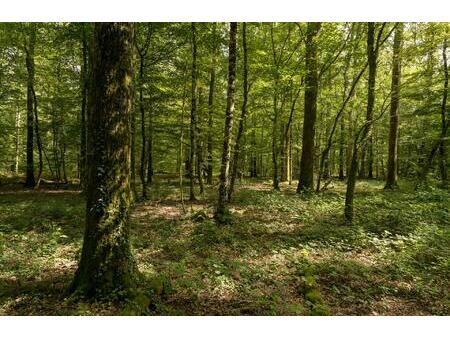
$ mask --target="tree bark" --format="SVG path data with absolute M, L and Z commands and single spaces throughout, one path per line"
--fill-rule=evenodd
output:
M 82 23 L 81 30 L 82 28 L 82 35 L 81 39 L 82 49 L 82 63 L 80 75 L 81 76 L 80 80 L 81 94 L 82 98 L 81 105 L 81 114 L 80 137 L 80 162 L 79 166 L 80 178 L 80 186 L 83 191 L 85 189 L 86 177 L 86 148 L 87 140 L 86 125 L 87 101 L 88 79 L 88 44 L 86 28 L 86 23 Z
M 432 165 L 434 159 L 437 152 L 442 150 L 442 154 L 445 155 L 444 143 L 447 133 L 448 128 L 450 123 L 449 122 L 447 114 L 448 82 L 449 82 L 448 69 L 446 50 L 447 48 L 447 40 L 444 40 L 443 49 L 444 84 L 443 93 L 441 107 L 441 134 L 439 139 L 434 144 L 429 154 L 423 164 L 416 185 L 415 189 L 418 189 L 418 187 L 426 182 L 428 173 Z M 446 183 L 446 168 L 445 157 L 441 157 L 441 161 L 445 161 L 440 163 L 441 177 L 442 182 L 445 187 Z M 441 172 L 444 168 L 445 173 Z
M 449 77 L 447 61 L 447 38 L 445 38 L 443 45 L 442 56 L 443 54 L 444 79 L 444 91 L 442 103 L 441 108 L 441 133 L 443 137 L 439 146 L 440 162 L 439 169 L 440 167 L 440 172 L 442 187 L 447 188 L 448 186 L 448 175 L 446 149 L 446 141 L 445 137 L 447 132 L 445 131 L 448 126 L 448 119 L 446 109 L 447 100 L 448 92 L 448 87 Z
M 208 126 L 207 149 L 207 184 L 212 185 L 213 183 L 213 129 L 214 101 L 215 88 L 216 66 L 216 56 L 217 50 L 216 43 L 216 23 L 214 23 L 213 30 L 213 38 L 214 40 L 212 53 L 211 60 L 210 79 L 209 84 L 208 107 Z
M 367 51 L 368 65 L 369 69 L 368 84 L 366 120 L 369 121 L 373 119 L 373 115 L 375 100 L 375 91 L 377 67 L 378 49 L 375 42 L 375 23 L 371 22 L 368 22 L 367 41 Z M 363 178 L 366 177 L 365 169 L 366 167 L 365 159 L 367 156 L 367 178 L 373 178 L 373 146 L 372 127 L 369 127 L 368 134 L 368 141 L 366 146 L 362 150 L 362 159 L 360 176 Z
M 36 38 L 36 23 L 30 23 L 28 29 L 29 30 L 26 39 L 25 48 L 27 75 L 27 145 L 26 149 L 27 158 L 25 187 L 34 188 L 36 183 L 34 175 L 34 153 L 33 155 L 34 147 L 34 100 L 33 94 L 34 80 L 34 53 Z
M 191 23 L 192 53 L 192 68 L 191 79 L 192 83 L 191 90 L 191 98 L 190 131 L 190 149 L 189 156 L 188 169 L 190 181 L 190 196 L 189 200 L 192 201 L 196 200 L 194 189 L 194 164 L 196 149 L 196 140 L 195 136 L 196 132 L 197 114 L 196 110 L 197 90 L 197 53 L 196 32 L 196 28 L 195 23 Z
M 398 138 L 399 112 L 400 94 L 401 72 L 401 52 L 403 36 L 403 23 L 399 23 L 396 29 L 394 38 L 393 53 L 392 78 L 391 83 L 391 95 L 390 116 L 389 139 L 389 145 L 386 182 L 385 189 L 394 189 L 398 187 L 397 181 L 398 153 Z
M 38 173 L 35 188 L 36 189 L 39 187 L 43 171 L 43 147 L 41 138 L 40 134 L 39 125 L 38 113 L 37 104 L 37 99 L 36 94 L 33 87 L 32 89 L 33 99 L 34 122 L 35 128 L 36 142 L 38 150 Z
M 20 138 L 21 134 L 20 131 L 21 113 L 20 108 L 18 105 L 16 109 L 15 120 L 15 136 L 14 138 L 15 148 L 14 172 L 17 176 L 19 173 L 20 153 Z
M 86 225 L 81 259 L 70 289 L 89 297 L 100 297 L 110 295 L 113 291 L 116 295 L 125 293 L 135 285 L 133 275 L 134 265 L 130 250 L 128 217 L 132 196 L 130 187 L 131 127 L 131 119 L 133 80 L 133 44 L 134 32 L 132 23 L 95 23 L 92 67 L 93 85 L 89 92 L 90 112 L 87 123 L 89 137 L 87 154 Z
M 215 213 L 215 220 L 220 224 L 228 223 L 229 218 L 229 212 L 227 204 L 227 196 L 229 180 L 230 152 L 231 136 L 233 124 L 233 118 L 235 107 L 235 94 L 236 72 L 236 45 L 237 23 L 233 22 L 230 23 L 229 42 L 228 80 L 226 113 L 224 131 L 223 150 L 222 154 L 218 200 L 217 207 Z
M 318 84 L 317 59 L 317 52 L 316 37 L 321 27 L 321 23 L 312 23 L 308 23 L 306 38 L 306 51 L 305 64 L 306 70 L 305 87 L 304 119 L 303 124 L 302 151 L 299 180 L 297 191 L 299 193 L 303 191 L 312 190 L 314 183 L 313 175 L 314 171 L 314 149 L 315 127 L 317 106 Z
M 240 156 L 240 151 L 241 139 L 244 132 L 244 128 L 247 112 L 247 105 L 249 88 L 248 85 L 248 74 L 247 49 L 246 26 L 245 21 L 242 25 L 242 36 L 243 58 L 243 99 L 241 115 L 239 121 L 238 130 L 235 143 L 233 161 L 231 162 L 232 166 L 229 189 L 228 194 L 228 201 L 231 201 L 231 197 L 233 192 L 234 192 L 234 188 Z

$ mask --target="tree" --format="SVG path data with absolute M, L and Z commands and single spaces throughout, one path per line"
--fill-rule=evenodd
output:
M 317 50 L 316 37 L 321 27 L 321 23 L 312 23 L 308 23 L 306 35 L 306 52 L 305 63 L 306 69 L 305 88 L 304 118 L 303 123 L 302 152 L 300 166 L 300 173 L 297 191 L 299 193 L 306 190 L 312 190 L 314 183 L 313 178 L 314 156 L 314 146 L 315 128 L 317 105 L 318 82 L 317 63 Z
M 376 44 L 375 34 L 376 26 L 374 22 L 368 22 L 367 39 L 367 49 L 368 71 L 367 100 L 366 121 L 371 121 L 373 118 L 373 114 L 375 103 L 375 87 L 376 83 L 377 67 L 379 48 Z M 365 177 L 365 166 L 366 150 L 368 151 L 367 168 L 368 169 L 367 178 L 373 178 L 373 145 L 372 126 L 369 124 L 367 145 L 364 145 L 362 152 L 362 157 L 360 173 L 360 177 Z M 377 41 L 379 41 L 385 26 L 384 22 L 379 29 Z
M 231 197 L 234 190 L 235 180 L 237 175 L 237 171 L 240 155 L 241 139 L 244 132 L 244 126 L 247 113 L 248 91 L 249 91 L 248 82 L 248 75 L 247 48 L 246 25 L 245 21 L 242 25 L 242 37 L 243 59 L 243 98 L 241 114 L 239 121 L 239 124 L 235 142 L 233 161 L 231 163 L 231 174 L 228 195 L 228 201 L 231 201 Z
M 214 100 L 216 81 L 217 47 L 217 23 L 213 23 L 213 29 L 212 33 L 213 37 L 211 57 L 210 76 L 209 84 L 208 105 L 208 124 L 207 147 L 207 184 L 212 185 L 213 181 L 213 117 L 215 109 L 214 104 Z
M 392 75 L 391 86 L 390 124 L 389 133 L 389 146 L 386 181 L 385 189 L 393 189 L 398 186 L 397 182 L 398 152 L 398 136 L 399 114 L 400 91 L 401 75 L 401 52 L 403 36 L 403 23 L 398 23 L 395 32 L 393 50 Z
M 227 196 L 229 180 L 230 155 L 231 135 L 233 124 L 233 120 L 235 100 L 236 68 L 236 45 L 237 23 L 234 22 L 230 23 L 229 40 L 229 50 L 228 73 L 227 102 L 226 107 L 223 146 L 220 174 L 219 192 L 217 206 L 214 217 L 218 224 L 228 223 L 229 215 L 229 211 L 227 205 Z
M 27 164 L 25 187 L 34 188 L 36 183 L 34 175 L 34 139 L 33 141 L 34 135 L 34 85 L 34 54 L 36 39 L 36 23 L 30 23 L 28 29 L 25 39 L 24 47 L 26 56 L 27 80 L 27 158 L 26 164 Z
M 190 196 L 189 201 L 195 201 L 194 182 L 194 163 L 196 151 L 197 116 L 197 52 L 196 29 L 195 23 L 191 23 L 192 45 L 192 58 L 191 81 L 191 95 L 190 136 L 190 148 L 188 165 L 188 169 L 190 181 Z
M 142 197 L 147 200 L 147 182 L 145 173 L 146 165 L 146 131 L 145 124 L 146 120 L 145 118 L 144 95 L 144 71 L 146 64 L 146 57 L 149 49 L 153 31 L 152 28 L 152 24 L 146 24 L 147 29 L 143 32 L 145 36 L 142 44 L 138 43 L 138 38 L 135 39 L 136 43 L 136 48 L 138 53 L 139 59 L 138 84 L 139 90 L 139 108 L 141 120 L 141 135 L 142 139 L 141 150 L 140 171 L 139 171 L 142 187 Z M 151 151 L 151 145 L 149 150 Z M 148 156 L 151 156 L 149 152 Z
M 372 82 L 374 85 L 373 72 L 372 68 L 372 75 L 369 75 L 368 85 L 367 106 L 367 110 L 365 122 L 361 127 L 357 133 L 355 133 L 351 155 L 350 168 L 347 177 L 347 184 L 344 209 L 344 219 L 347 224 L 352 224 L 353 220 L 353 206 L 354 194 L 356 183 L 356 178 L 358 167 L 358 156 L 360 147 L 364 147 L 368 136 L 370 135 L 370 131 L 374 122 L 382 116 L 386 107 L 382 107 L 380 115 L 375 120 L 373 117 L 373 108 L 368 107 L 374 104 L 373 97 L 374 93 L 370 88 Z M 396 26 L 396 24 L 383 39 L 382 36 L 384 27 L 384 23 L 378 32 L 376 40 L 373 46 L 369 38 L 368 39 L 368 48 L 370 51 L 373 47 L 373 51 L 377 56 L 380 48 L 392 33 Z M 368 59 L 367 63 L 370 70 L 370 60 Z
M 131 105 L 133 85 L 133 23 L 96 23 L 94 31 L 92 69 L 92 80 L 95 85 L 90 88 L 90 107 L 87 121 L 88 135 L 86 203 L 86 226 L 80 262 L 70 289 L 91 297 L 103 296 L 118 290 L 126 290 L 133 287 L 133 261 L 130 251 L 128 217 L 132 197 L 130 188 L 131 114 Z
M 446 132 L 449 123 L 447 113 L 447 107 L 448 85 L 449 79 L 447 59 L 447 36 L 446 36 L 443 43 L 442 52 L 443 61 L 444 77 L 444 85 L 442 102 L 441 107 L 441 131 L 442 139 L 439 146 L 440 161 L 440 165 L 439 165 L 442 184 L 442 187 L 446 188 L 448 185 L 447 159 L 446 154 L 446 138 Z M 448 32 L 446 29 L 446 34 Z
M 89 80 L 88 71 L 88 60 L 89 54 L 87 34 L 87 23 L 81 23 L 81 34 L 82 56 L 82 64 L 80 74 L 80 83 L 82 100 L 81 103 L 81 115 L 80 138 L 80 162 L 79 166 L 80 174 L 80 185 L 83 190 L 85 188 L 86 178 L 86 146 L 87 142 L 86 123 L 87 106 L 88 84 L 89 86 L 88 78 Z

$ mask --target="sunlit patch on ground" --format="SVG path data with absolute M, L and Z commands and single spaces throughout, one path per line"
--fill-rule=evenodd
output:
M 317 307 L 330 309 L 327 313 L 339 315 L 406 315 L 449 314 L 450 262 L 449 192 L 444 191 L 414 192 L 406 185 L 399 192 L 384 192 L 382 182 L 368 181 L 358 183 L 355 203 L 356 217 L 354 227 L 345 226 L 341 223 L 345 184 L 337 182 L 321 195 L 300 196 L 295 193 L 296 184 L 281 184 L 282 192 L 272 192 L 270 182 L 247 182 L 240 186 L 230 206 L 233 216 L 232 224 L 219 227 L 212 220 L 216 191 L 208 189 L 204 197 L 191 204 L 187 201 L 181 206 L 178 186 L 161 184 L 152 187 L 151 200 L 137 203 L 130 219 L 134 257 L 144 280 L 143 291 L 155 294 L 148 309 L 142 309 L 144 314 L 176 315 L 305 315 L 317 313 Z M 124 310 L 112 301 L 91 303 L 80 300 L 72 300 L 66 292 L 76 268 L 84 227 L 84 198 L 76 191 L 51 190 L 29 191 L 7 187 L 0 194 L 0 314 L 55 314 L 59 315 L 120 314 Z

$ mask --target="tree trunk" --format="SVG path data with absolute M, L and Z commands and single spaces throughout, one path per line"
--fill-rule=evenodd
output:
M 39 187 L 43 170 L 43 147 L 39 129 L 39 123 L 37 105 L 37 101 L 36 94 L 33 87 L 32 91 L 33 97 L 34 122 L 35 126 L 36 141 L 38 149 L 38 173 L 35 187 L 36 189 Z
M 198 91 L 198 103 L 196 111 L 195 137 L 196 139 L 196 173 L 199 184 L 199 190 L 200 194 L 204 197 L 204 193 L 203 170 L 204 163 L 203 156 L 203 143 L 201 135 L 200 120 L 199 116 L 201 111 L 202 101 L 202 93 L 201 88 Z
M 240 151 L 241 139 L 243 135 L 245 122 L 247 112 L 248 90 L 249 92 L 248 83 L 248 73 L 247 50 L 246 29 L 246 25 L 245 21 L 242 25 L 242 30 L 243 64 L 243 97 L 242 110 L 239 122 L 234 151 L 233 161 L 231 162 L 232 168 L 230 180 L 230 184 L 228 194 L 228 201 L 231 201 L 231 197 L 234 190 L 235 181 L 240 157 Z
M 398 158 L 397 160 L 398 152 L 398 136 L 399 114 L 400 89 L 401 75 L 401 54 L 403 30 L 403 23 L 398 23 L 395 33 L 393 49 L 393 60 L 392 71 L 391 92 L 390 118 L 389 139 L 389 145 L 386 182 L 385 189 L 392 189 L 397 188 L 397 176 Z
M 422 166 L 422 169 L 419 175 L 417 183 L 415 188 L 417 189 L 418 187 L 426 182 L 427 176 L 429 171 L 431 167 L 435 156 L 437 152 L 442 150 L 442 154 L 445 155 L 445 151 L 444 144 L 448 128 L 450 123 L 449 122 L 448 117 L 446 117 L 447 111 L 448 84 L 449 80 L 448 71 L 447 57 L 446 52 L 447 44 L 447 40 L 444 40 L 443 49 L 443 56 L 444 78 L 444 87 L 442 100 L 441 107 L 441 132 L 440 139 L 436 142 L 434 144 L 429 155 L 427 157 Z M 446 172 L 446 168 L 445 157 L 441 157 L 441 161 L 440 166 L 442 183 L 445 186 L 447 182 L 445 180 L 447 179 Z
M 344 155 L 345 139 L 344 134 L 345 126 L 345 122 L 344 115 L 341 119 L 340 126 L 340 130 L 339 151 L 339 159 L 338 157 L 339 165 L 338 163 L 339 168 L 339 172 L 338 176 L 339 180 L 344 180 L 345 177 L 344 172 Z
M 20 129 L 21 115 L 20 108 L 21 107 L 17 106 L 15 117 L 15 138 L 14 136 L 15 150 L 14 171 L 15 175 L 18 175 L 19 173 L 20 151 L 20 134 L 21 136 Z
M 142 187 L 142 198 L 147 200 L 147 184 L 145 175 L 146 171 L 146 150 L 147 142 L 146 144 L 145 112 L 143 92 L 144 83 L 143 83 L 145 60 L 145 53 L 139 52 L 139 71 L 138 75 L 139 87 L 139 106 L 141 121 L 141 140 L 142 138 L 141 146 L 141 150 L 140 169 L 139 173 Z
M 147 184 L 152 184 L 153 182 L 154 169 L 153 166 L 153 114 L 152 110 L 150 110 L 149 123 L 149 133 L 147 143 Z
M 253 114 L 252 123 L 252 134 L 251 138 L 252 148 L 251 152 L 250 177 L 252 178 L 256 178 L 257 176 L 257 161 L 256 140 L 256 127 L 255 114 Z
M 439 146 L 440 162 L 439 169 L 440 167 L 440 172 L 442 187 L 447 188 L 448 186 L 448 171 L 447 167 L 446 146 L 446 142 L 444 130 L 446 130 L 446 125 L 448 125 L 448 117 L 446 117 L 446 107 L 448 91 L 448 86 L 449 78 L 447 62 L 447 38 L 444 40 L 442 53 L 443 57 L 444 69 L 444 91 L 441 109 L 441 134 L 445 137 L 443 137 Z
M 218 200 L 217 208 L 215 214 L 215 220 L 220 224 L 227 223 L 229 216 L 229 212 L 227 204 L 227 197 L 229 178 L 230 154 L 231 133 L 232 133 L 235 98 L 236 68 L 236 45 L 237 23 L 234 22 L 230 23 L 229 42 L 228 82 L 226 113 L 224 131 L 223 150 L 221 164 Z
M 34 175 L 34 144 L 33 140 L 34 134 L 34 99 L 33 95 L 34 79 L 34 51 L 36 39 L 36 23 L 30 23 L 29 30 L 25 45 L 27 76 L 27 144 L 26 151 L 27 155 L 26 178 L 25 186 L 33 189 L 36 183 Z
M 119 295 L 134 287 L 133 271 L 135 266 L 130 251 L 128 216 L 132 198 L 130 186 L 131 128 L 131 117 L 133 82 L 133 23 L 95 23 L 92 65 L 93 86 L 90 90 L 90 112 L 87 123 L 89 137 L 87 157 L 86 216 L 86 226 L 80 262 L 70 289 L 89 297 L 107 296 L 113 293 Z
M 378 55 L 375 43 L 375 23 L 371 22 L 368 22 L 367 43 L 367 53 L 369 70 L 368 85 L 368 92 L 367 96 L 368 98 L 366 116 L 366 120 L 369 121 L 373 119 L 373 115 L 375 100 L 375 90 L 377 67 L 377 59 Z M 373 178 L 373 140 L 371 126 L 368 131 L 368 141 L 366 146 L 362 150 L 362 154 L 361 171 L 360 176 L 365 179 L 366 173 L 365 171 L 366 167 L 365 159 L 367 156 L 367 178 Z
M 302 151 L 299 180 L 297 191 L 299 193 L 306 190 L 312 190 L 314 183 L 313 177 L 314 169 L 314 148 L 315 126 L 317 105 L 318 85 L 317 60 L 317 52 L 316 37 L 321 27 L 321 23 L 312 23 L 308 23 L 306 38 L 306 50 L 305 65 L 306 69 L 305 86 L 304 120 L 303 125 Z
M 210 74 L 209 88 L 208 103 L 208 127 L 207 150 L 207 184 L 212 185 L 213 183 L 213 129 L 214 102 L 216 67 L 216 41 L 214 41 L 213 49 L 212 54 Z M 213 30 L 214 39 L 216 39 L 216 23 L 214 23 Z
M 86 125 L 87 93 L 88 87 L 88 44 L 86 30 L 86 23 L 82 23 L 82 42 L 82 65 L 80 74 L 81 78 L 80 80 L 82 101 L 81 104 L 81 115 L 80 138 L 80 163 L 79 161 L 80 185 L 81 189 L 84 190 L 85 188 L 86 174 L 86 144 L 87 142 Z
M 194 162 L 196 150 L 196 137 L 195 139 L 197 118 L 196 114 L 197 78 L 197 66 L 196 62 L 197 55 L 196 28 L 195 23 L 191 23 L 192 45 L 192 73 L 191 77 L 192 81 L 191 94 L 190 135 L 190 149 L 189 156 L 188 169 L 190 181 L 190 196 L 189 200 L 192 201 L 196 200 L 195 196 L 194 187 Z

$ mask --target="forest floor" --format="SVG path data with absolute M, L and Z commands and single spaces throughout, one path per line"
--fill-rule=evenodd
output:
M 300 196 L 295 193 L 295 185 L 282 184 L 282 192 L 273 192 L 269 181 L 253 181 L 241 185 L 231 205 L 233 224 L 219 227 L 211 220 L 216 193 L 211 187 L 206 196 L 193 204 L 185 203 L 186 213 L 180 205 L 177 184 L 159 183 L 151 187 L 151 200 L 136 204 L 131 219 L 133 253 L 145 281 L 141 288 L 150 295 L 150 304 L 144 299 L 143 304 L 120 305 L 113 301 L 89 302 L 69 297 L 66 291 L 76 268 L 84 227 L 84 200 L 79 191 L 54 189 L 45 186 L 37 191 L 24 190 L 17 185 L 3 185 L 0 189 L 0 315 L 109 315 L 128 314 L 175 315 L 450 315 L 450 192 L 438 189 L 414 192 L 407 182 L 401 182 L 401 191 L 389 192 L 383 191 L 383 181 L 358 181 L 355 203 L 355 224 L 349 227 L 342 224 L 345 184 L 337 181 L 325 193 Z

